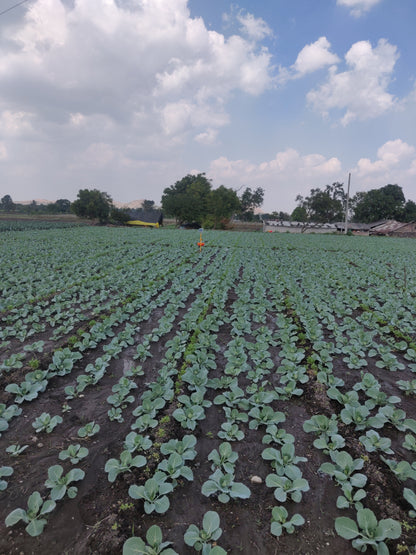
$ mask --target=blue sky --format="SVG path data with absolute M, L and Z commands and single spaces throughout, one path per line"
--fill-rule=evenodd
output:
M 30 0 L 0 16 L 0 195 L 10 194 L 14 200 L 75 198 L 80 188 L 97 188 L 107 192 L 118 202 L 147 198 L 159 203 L 163 190 L 188 173 L 205 172 L 215 186 L 265 188 L 264 210 L 294 210 L 296 194 L 307 195 L 310 189 L 338 181 L 346 183 L 350 171 L 352 193 L 395 183 L 401 185 L 407 199 L 416 200 L 416 65 L 414 57 L 416 50 L 416 2 L 412 0 L 266 0 L 230 2 L 221 0 Z M 14 0 L 1 0 L 1 11 L 18 3 Z

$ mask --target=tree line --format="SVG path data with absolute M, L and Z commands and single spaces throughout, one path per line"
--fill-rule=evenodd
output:
M 0 199 L 0 211 L 7 213 L 36 214 L 63 214 L 70 213 L 71 202 L 67 199 L 59 199 L 55 202 L 46 204 L 39 203 L 33 200 L 32 202 L 27 204 L 15 203 L 9 194 L 7 194 Z
M 39 205 L 34 201 L 29 205 L 14 204 L 9 194 L 0 200 L 0 210 L 4 212 L 53 213 L 67 213 L 71 212 L 82 218 L 98 220 L 102 224 L 109 223 L 124 224 L 128 221 L 136 219 L 146 221 L 152 218 L 160 221 L 162 211 L 164 216 L 174 218 L 178 225 L 189 225 L 197 227 L 214 228 L 218 229 L 227 227 L 231 218 L 236 216 L 245 221 L 250 221 L 256 218 L 255 210 L 263 204 L 264 190 L 260 187 L 254 190 L 246 186 L 240 197 L 235 190 L 223 186 L 213 189 L 211 182 L 202 172 L 196 175 L 187 175 L 173 185 L 164 189 L 161 209 L 157 209 L 153 200 L 144 200 L 141 207 L 136 209 L 130 209 L 116 208 L 110 195 L 97 189 L 80 189 L 75 202 L 65 201 L 65 208 L 62 200 L 46 205 Z
M 403 222 L 416 221 L 416 203 L 411 200 L 406 200 L 402 188 L 396 184 L 389 184 L 378 189 L 373 189 L 366 192 L 357 192 L 349 201 L 349 212 L 348 217 L 349 221 L 364 223 L 371 223 L 379 221 L 392 219 Z M 296 198 L 297 206 L 291 215 L 292 221 L 326 223 L 345 221 L 346 199 L 346 194 L 342 183 L 337 182 L 327 186 L 323 189 L 313 188 L 308 196 L 304 197 L 299 194 Z
M 64 198 L 45 205 L 34 202 L 25 205 L 14 203 L 10 195 L 5 195 L 0 201 L 0 211 L 7 213 L 48 214 L 64 214 L 72 212 L 79 217 L 98 220 L 101 224 L 110 223 L 123 224 L 132 219 L 147 220 L 151 215 L 160 217 L 162 210 L 164 216 L 174 218 L 179 225 L 190 225 L 207 228 L 226 228 L 231 218 L 237 218 L 244 221 L 252 221 L 261 217 L 255 211 L 263 204 L 264 190 L 259 187 L 253 190 L 249 186 L 240 192 L 222 185 L 214 189 L 211 182 L 203 172 L 196 175 L 189 174 L 163 190 L 161 209 L 157 208 L 153 200 L 145 200 L 139 209 L 119 209 L 114 206 L 111 196 L 96 189 L 80 189 L 74 203 Z M 349 221 L 365 223 L 372 223 L 380 220 L 393 219 L 403 222 L 416 221 L 416 203 L 411 200 L 406 200 L 402 188 L 396 184 L 389 184 L 383 187 L 365 192 L 359 192 L 349 199 Z M 281 211 L 261 215 L 263 219 L 275 219 L 304 222 L 331 223 L 344 221 L 347 199 L 343 184 L 336 182 L 323 188 L 312 188 L 307 196 L 298 195 L 296 199 L 297 205 L 291 214 Z

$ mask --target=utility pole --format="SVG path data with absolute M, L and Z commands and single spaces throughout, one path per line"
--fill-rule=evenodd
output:
M 351 177 L 351 173 L 349 173 L 348 184 L 347 194 L 346 201 L 345 221 L 345 228 L 344 233 L 347 234 L 348 228 L 348 218 L 349 204 L 350 184 Z

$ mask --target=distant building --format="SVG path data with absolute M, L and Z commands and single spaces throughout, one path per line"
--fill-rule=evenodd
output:
M 337 233 L 336 224 L 323 223 L 301 222 L 277 220 L 267 220 L 263 222 L 263 231 L 268 232 L 278 232 L 283 233 L 287 232 L 294 233 Z
M 416 222 L 406 223 L 398 222 L 394 220 L 384 220 L 368 224 L 366 223 L 360 223 L 348 222 L 346 229 L 356 235 L 368 236 L 371 235 L 387 236 L 404 237 L 416 237 Z M 286 232 L 295 233 L 345 233 L 345 222 L 330 223 L 297 222 L 278 220 L 265 220 L 263 223 L 263 231 L 268 232 L 278 232 L 282 233 Z

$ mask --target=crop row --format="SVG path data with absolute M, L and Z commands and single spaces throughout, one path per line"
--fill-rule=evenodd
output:
M 416 309 L 414 259 L 401 242 L 399 249 L 384 242 L 375 252 L 354 238 L 307 238 L 209 234 L 201 255 L 190 242 L 191 233 L 114 231 L 98 230 L 94 241 L 85 245 L 84 257 L 64 262 L 58 237 L 46 245 L 39 268 L 32 254 L 33 287 L 27 303 L 18 277 L 10 273 L 4 289 L 2 364 L 3 402 L 0 406 L 1 443 L 16 463 L 16 475 L 21 476 L 25 458 L 29 464 L 35 446 L 8 442 L 8 435 L 27 437 L 19 420 L 37 414 L 31 423 L 35 434 L 50 436 L 56 459 L 47 465 L 42 483 L 27 496 L 27 506 L 15 508 L 7 501 L 6 526 L 12 526 L 23 520 L 30 535 L 39 536 L 65 498 L 75 499 L 92 463 L 91 441 L 110 428 L 109 454 L 97 472 L 104 472 L 110 488 L 115 482 L 146 515 L 168 515 L 178 489 L 199 487 L 199 494 L 220 504 L 250 502 L 253 486 L 242 483 L 244 443 L 256 437 L 259 468 L 269 468 L 264 480 L 271 536 L 295 532 L 301 536 L 306 505 L 312 502 L 311 479 L 323 482 L 330 479 L 338 491 L 331 526 L 357 550 L 369 546 L 386 553 L 388 540 L 414 541 L 411 524 L 416 506 L 414 490 L 415 476 L 416 426 L 413 399 L 416 388 L 416 348 L 413 322 Z M 193 524 L 184 542 L 215 554 L 217 534 L 207 537 Z M 10 491 L 24 501 L 12 465 L 1 466 L 3 495 Z M 302 443 L 289 416 L 291 408 L 305 406 L 309 414 L 300 424 L 309 441 Z M 80 424 L 69 436 L 78 438 L 58 448 L 59 429 L 71 427 L 70 416 L 75 409 Z M 73 253 L 87 232 L 67 229 L 61 238 Z M 57 336 L 45 336 L 46 329 L 33 329 L 34 323 L 51 327 L 73 317 L 72 323 Z M 207 451 L 203 434 L 207 422 L 215 422 L 216 435 Z M 96 388 L 105 388 L 106 408 L 92 409 Z M 211 510 L 203 520 L 203 526 L 219 529 L 219 514 Z M 147 542 L 162 545 L 162 532 L 158 526 L 149 528 Z M 380 507 L 375 492 L 388 484 L 400 484 L 399 490 L 386 487 L 387 503 Z M 124 542 L 126 553 L 142 545 L 143 540 L 136 536 Z M 30 247 L 22 245 L 21 268 L 31 263 Z M 86 277 L 88 263 L 97 270 L 92 281 Z M 53 398 L 60 401 L 60 414 L 53 414 Z M 195 468 L 205 469 L 197 480 Z M 51 317 L 62 314 L 53 324 Z

